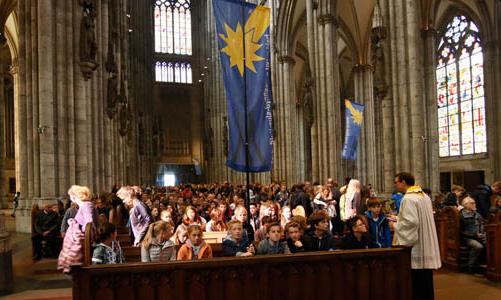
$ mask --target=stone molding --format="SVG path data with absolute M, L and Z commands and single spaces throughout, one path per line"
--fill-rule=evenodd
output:
M 290 56 L 286 55 L 282 56 L 279 56 L 278 58 L 278 62 L 282 64 L 287 63 L 293 64 L 293 66 L 296 62 L 294 58 Z
M 370 64 L 358 64 L 353 67 L 353 72 L 358 72 L 371 71 L 373 70 L 373 66 Z
M 320 15 L 317 19 L 319 24 L 322 25 L 328 24 L 332 24 L 336 27 L 338 27 L 339 24 L 337 19 L 334 15 L 330 14 L 325 14 L 324 15 Z

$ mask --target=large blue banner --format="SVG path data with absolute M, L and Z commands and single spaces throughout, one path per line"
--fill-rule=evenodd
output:
M 345 99 L 345 104 L 346 126 L 345 141 L 342 154 L 342 157 L 347 160 L 356 160 L 358 138 L 360 134 L 360 131 L 363 120 L 364 105 L 358 104 Z
M 272 101 L 270 69 L 270 37 L 269 33 L 270 17 L 270 9 L 265 7 L 239 1 L 221 0 L 213 0 L 218 42 L 227 100 L 229 136 L 227 166 L 235 170 L 243 172 L 247 171 L 246 166 L 245 139 L 245 93 L 247 97 L 247 111 L 248 137 L 250 158 L 248 172 L 259 172 L 270 171 L 272 167 L 272 152 L 273 140 L 272 117 Z

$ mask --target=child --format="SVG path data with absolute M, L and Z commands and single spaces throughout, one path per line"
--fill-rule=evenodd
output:
M 162 221 L 167 222 L 170 226 L 174 228 L 175 227 L 172 216 L 172 211 L 168 209 L 164 209 L 166 210 L 162 210 L 160 214 L 160 218 Z
M 266 235 L 267 229 L 266 229 L 268 224 L 272 223 L 271 217 L 269 216 L 264 216 L 261 220 L 261 228 L 256 232 L 254 236 L 254 240 L 257 242 L 259 242 L 265 239 L 266 239 Z
M 223 221 L 221 217 L 222 214 L 220 210 L 216 208 L 213 208 L 210 213 L 210 221 L 206 224 L 206 228 L 205 228 L 207 232 L 214 232 L 227 231 L 227 227 L 225 223 Z
M 120 264 L 125 262 L 122 250 L 119 243 L 116 239 L 117 235 L 117 231 L 115 226 L 110 223 L 103 223 L 98 229 L 98 233 L 97 244 L 93 251 L 92 264 Z
M 311 214 L 308 220 L 308 224 L 310 225 L 310 229 L 305 233 L 304 238 L 304 245 L 305 251 L 319 251 L 334 250 L 335 248 L 334 240 L 331 233 L 329 229 L 330 225 L 330 220 L 329 216 L 326 211 L 319 210 Z
M 130 208 L 129 215 L 130 224 L 134 238 L 134 247 L 139 246 L 145 235 L 151 222 L 151 218 L 150 214 L 149 209 L 145 203 L 138 199 L 138 195 L 140 195 L 140 190 L 136 187 L 125 186 L 119 189 L 116 195 L 123 200 L 123 202 L 126 206 Z
M 287 242 L 280 242 L 281 237 L 283 233 L 283 230 L 278 222 L 273 222 L 267 226 L 267 234 L 268 238 L 260 242 L 257 251 L 257 255 L 270 254 L 289 254 L 291 253 L 288 247 Z
M 243 227 L 240 221 L 234 220 L 236 221 L 231 221 L 227 224 L 229 231 L 229 235 L 223 242 L 223 256 L 253 256 L 255 252 L 254 246 L 252 244 L 248 239 L 243 237 Z
M 188 227 L 188 239 L 184 245 L 180 248 L 177 256 L 177 260 L 193 260 L 204 259 L 213 257 L 212 250 L 209 244 L 206 243 L 203 239 L 203 235 L 201 227 L 198 225 L 192 225 Z
M 286 226 L 286 229 L 289 237 L 287 239 L 287 244 L 291 253 L 304 252 L 304 244 L 302 241 L 303 230 L 301 225 L 299 223 L 292 221 L 293 222 L 289 222 Z
M 382 211 L 382 203 L 380 199 L 376 198 L 369 198 L 367 203 L 368 211 L 365 212 L 368 221 L 370 237 L 373 242 L 373 246 L 377 248 L 387 248 L 391 247 L 392 240 L 389 226 L 389 222 L 385 215 Z
M 166 222 L 162 221 L 158 221 L 150 225 L 142 243 L 141 254 L 141 261 L 144 262 L 167 261 L 176 259 L 176 251 L 174 242 L 171 241 L 170 238 L 173 232 L 173 228 Z
M 372 244 L 370 240 L 370 236 L 367 235 L 367 228 L 361 215 L 357 215 L 347 221 L 346 223 L 350 232 L 349 234 L 344 237 L 341 242 L 341 248 L 346 250 L 351 249 L 359 249 L 376 248 Z

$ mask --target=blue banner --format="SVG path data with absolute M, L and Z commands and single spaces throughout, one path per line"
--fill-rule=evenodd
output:
M 270 171 L 272 167 L 273 132 L 272 125 L 272 101 L 270 69 L 270 36 L 269 32 L 270 20 L 270 9 L 265 7 L 239 1 L 223 0 L 213 0 L 217 34 L 219 48 L 227 101 L 228 121 L 229 132 L 228 153 L 226 165 L 235 170 L 243 172 L 247 171 L 246 164 L 245 141 L 245 96 L 247 100 L 247 128 L 249 148 L 249 172 L 259 172 Z
M 360 131 L 363 120 L 364 105 L 358 104 L 345 99 L 345 104 L 346 126 L 345 141 L 342 154 L 342 157 L 347 160 L 356 160 L 358 138 L 360 134 Z

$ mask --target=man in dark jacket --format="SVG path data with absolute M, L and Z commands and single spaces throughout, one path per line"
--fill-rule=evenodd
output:
M 53 209 L 53 204 L 46 204 L 43 211 L 38 214 L 35 220 L 35 233 L 32 238 L 33 245 L 35 254 L 33 259 L 38 260 L 43 257 L 42 246 L 42 242 L 43 240 L 47 241 L 47 249 L 52 252 L 51 255 L 57 255 L 58 249 L 58 245 L 59 233 L 61 224 L 59 216 Z
M 329 230 L 330 224 L 330 220 L 329 215 L 324 211 L 320 210 L 311 214 L 308 220 L 308 224 L 311 226 L 310 230 L 306 232 L 303 239 L 304 241 L 304 247 L 305 251 L 323 251 L 332 250 L 336 249 L 333 237 Z
M 489 209 L 491 205 L 490 198 L 494 195 L 501 196 L 501 182 L 494 182 L 491 186 L 484 184 L 477 186 L 476 190 L 472 193 L 472 197 L 475 199 L 477 210 L 481 215 L 484 219 L 488 219 Z

